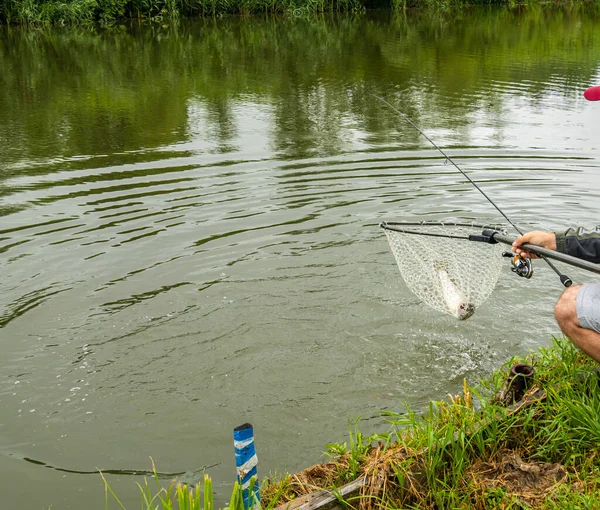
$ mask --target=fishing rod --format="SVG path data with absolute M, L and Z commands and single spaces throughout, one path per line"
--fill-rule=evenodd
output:
M 443 155 L 446 161 L 451 163 L 487 200 L 502 216 L 520 235 L 523 235 L 523 231 L 509 219 L 509 218 L 479 186 L 428 136 L 407 116 L 387 101 L 374 94 L 370 94 L 391 108 L 406 121 L 436 149 Z M 532 273 L 530 261 L 517 255 L 513 259 L 513 267 L 517 267 L 516 272 L 524 276 L 530 277 Z M 547 254 L 537 253 L 559 277 L 562 284 L 566 287 L 572 286 L 572 281 L 568 276 L 561 273 L 550 261 Z M 529 247 L 534 246 L 527 243 L 527 251 L 532 251 Z M 521 273 L 518 268 L 522 268 Z
M 537 255 L 547 257 L 600 275 L 600 264 L 596 264 L 585 260 L 574 257 L 570 255 L 546 248 L 528 243 L 523 243 L 520 248 Z M 500 243 L 512 245 L 516 238 L 505 235 L 505 234 L 492 229 L 484 229 L 481 235 L 469 235 L 468 240 L 475 241 L 486 242 L 491 244 Z

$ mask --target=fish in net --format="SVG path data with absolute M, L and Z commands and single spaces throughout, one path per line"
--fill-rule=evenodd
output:
M 471 224 L 430 222 L 416 223 L 387 222 L 382 224 L 395 259 L 401 274 L 408 288 L 422 301 L 437 311 L 449 314 L 460 320 L 468 319 L 489 296 L 497 283 L 503 263 L 503 248 L 498 244 L 477 243 L 469 241 L 469 236 L 479 234 L 484 226 Z

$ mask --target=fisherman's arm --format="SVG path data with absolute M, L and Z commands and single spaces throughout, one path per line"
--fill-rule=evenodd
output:
M 535 254 L 528 252 L 520 247 L 524 242 L 554 250 L 582 259 L 595 263 L 600 263 L 600 226 L 593 229 L 587 230 L 582 227 L 574 228 L 570 228 L 563 232 L 551 232 L 533 231 L 525 234 L 517 238 L 513 244 L 513 251 L 526 258 L 538 258 Z

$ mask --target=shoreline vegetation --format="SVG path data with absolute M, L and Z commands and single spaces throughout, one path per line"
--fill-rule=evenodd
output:
M 0 5 L 0 24 L 34 25 L 53 24 L 63 25 L 92 23 L 109 24 L 119 23 L 129 19 L 148 20 L 174 20 L 187 17 L 210 17 L 227 15 L 280 14 L 307 15 L 330 12 L 358 13 L 374 8 L 380 8 L 396 10 L 411 7 L 428 7 L 445 8 L 472 5 L 517 5 L 521 3 L 540 3 L 536 0 L 520 2 L 516 0 L 4 0 Z M 577 0 L 565 3 L 594 3 L 594 0 Z
M 600 457 L 597 453 L 600 445 L 600 377 L 595 363 L 575 349 L 567 339 L 554 339 L 551 347 L 543 349 L 522 360 L 513 358 L 487 380 L 471 386 L 464 382 L 462 394 L 450 397 L 448 401 L 433 401 L 426 412 L 419 415 L 409 410 L 402 413 L 384 413 L 391 427 L 389 433 L 366 436 L 359 431 L 356 423 L 351 424 L 349 442 L 327 445 L 331 461 L 313 466 L 299 473 L 266 479 L 261 482 L 261 508 L 295 508 L 302 502 L 313 500 L 315 493 L 330 495 L 342 507 L 366 510 L 381 508 L 527 509 L 600 508 Z M 162 489 L 158 480 L 158 492 L 153 493 L 147 484 L 142 488 L 143 508 L 184 508 L 192 510 L 215 508 L 210 487 L 210 477 L 205 476 L 204 489 L 200 484 L 193 488 L 172 485 L 169 489 Z M 510 368 L 520 363 L 534 368 L 534 374 L 526 389 L 518 394 L 507 392 Z M 236 483 L 228 509 L 243 508 L 239 487 Z M 109 496 L 116 498 L 105 479 L 108 509 Z

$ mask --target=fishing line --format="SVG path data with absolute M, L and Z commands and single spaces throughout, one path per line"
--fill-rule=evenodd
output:
M 487 200 L 502 216 L 520 235 L 523 235 L 523 231 L 514 223 L 509 218 L 494 202 L 450 157 L 425 133 L 406 115 L 384 99 L 374 94 L 370 94 L 388 106 L 406 121 L 436 149 L 444 156 L 446 162 L 450 162 Z M 560 278 L 561 283 L 566 287 L 568 287 L 572 284 L 572 280 L 567 276 L 563 274 L 543 255 L 539 254 L 539 255 Z

